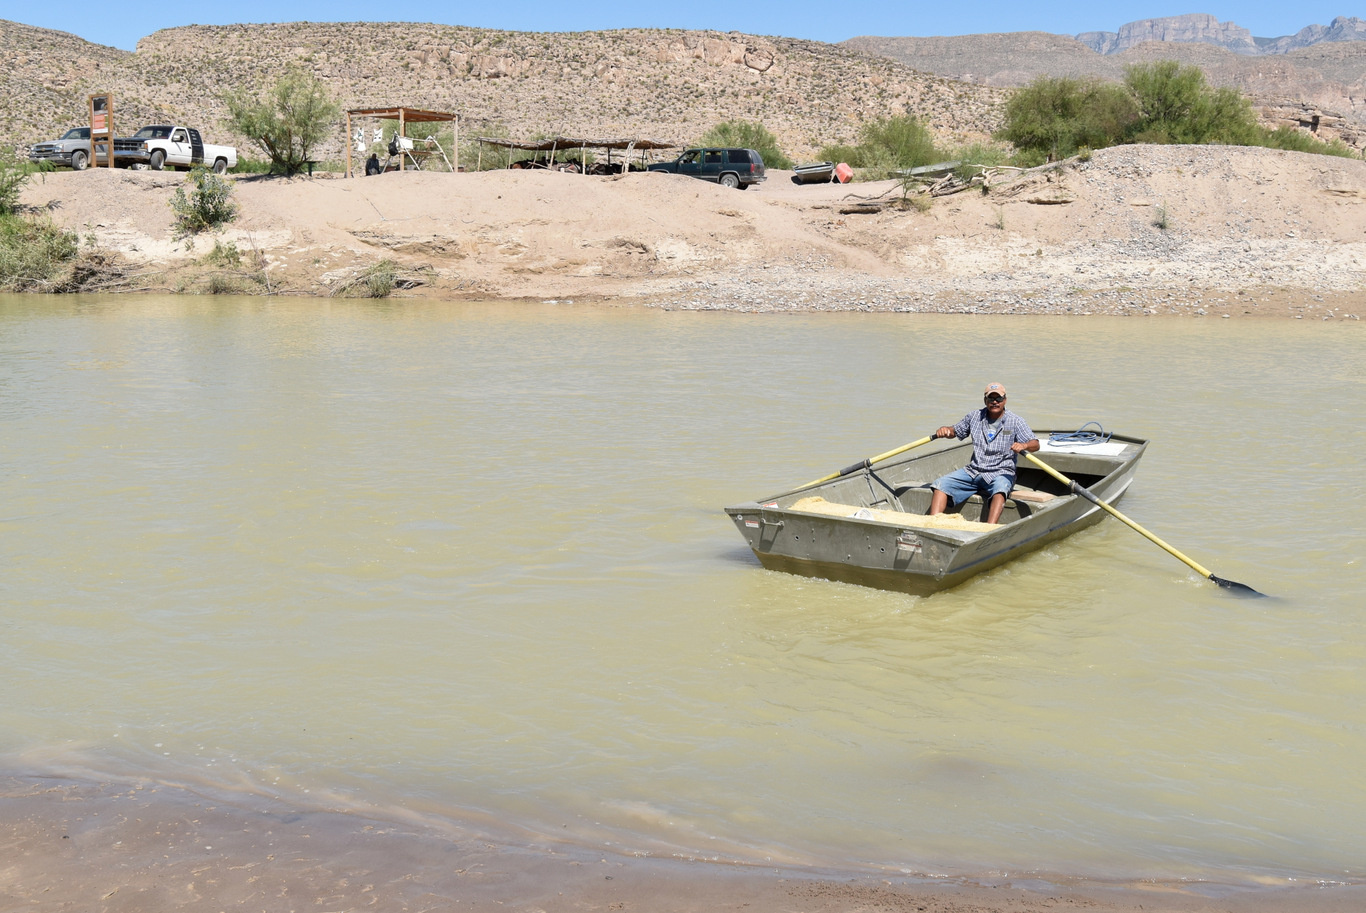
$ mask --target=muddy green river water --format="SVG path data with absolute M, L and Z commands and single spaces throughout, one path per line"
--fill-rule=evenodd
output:
M 1366 600 L 1363 595 L 1366 333 L 1359 325 L 1283 320 L 938 317 L 916 314 L 765 316 L 530 304 L 290 301 L 170 297 L 0 298 L 0 770 L 164 779 L 215 794 L 270 796 L 302 806 L 419 813 L 529 841 L 554 840 L 612 851 L 930 874 L 1032 872 L 1112 878 L 1185 877 L 1234 882 L 1358 881 L 1366 854 Z M 1152 440 L 1122 509 L 1215 572 L 1277 598 L 1234 599 L 1117 522 L 1109 520 L 946 593 L 916 598 L 760 569 L 720 508 L 771 494 L 927 434 L 972 409 L 989 379 L 1009 385 L 1012 408 L 1037 427 L 1101 426 Z

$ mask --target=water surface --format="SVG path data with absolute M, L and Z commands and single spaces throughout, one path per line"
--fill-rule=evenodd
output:
M 614 851 L 937 874 L 1015 872 L 1250 881 L 1357 880 L 1366 844 L 1366 796 L 1355 773 L 1366 750 L 1366 628 L 1361 612 L 1364 488 L 1356 481 L 1366 440 L 1353 393 L 1366 382 L 1366 338 L 1358 327 L 1293 321 L 673 313 L 548 305 L 297 301 L 169 297 L 0 298 L 0 769 L 156 777 L 206 790 L 475 824 L 526 841 L 556 840 Z M 1039 428 L 1088 423 L 1153 439 L 1122 509 L 1216 573 L 1280 597 L 1256 602 L 1231 597 L 1113 520 L 947 593 L 918 598 L 762 571 L 719 508 L 766 495 L 925 435 L 973 407 L 986 380 L 1006 382 L 1013 407 Z

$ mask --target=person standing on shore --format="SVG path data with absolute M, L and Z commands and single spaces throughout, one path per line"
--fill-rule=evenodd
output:
M 973 456 L 966 467 L 941 477 L 934 482 L 929 515 L 941 514 L 951 501 L 957 506 L 975 493 L 980 494 L 987 503 L 985 523 L 997 524 L 1004 509 L 1005 500 L 1015 483 L 1018 453 L 1038 451 L 1040 441 L 1022 417 L 1006 409 L 1007 391 L 1001 383 L 989 383 L 984 390 L 984 406 L 967 414 L 956 425 L 939 427 L 934 438 L 972 438 Z

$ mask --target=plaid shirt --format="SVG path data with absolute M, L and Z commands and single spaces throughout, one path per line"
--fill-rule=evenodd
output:
M 1008 476 L 1013 479 L 1016 473 L 1017 456 L 1010 448 L 1015 441 L 1026 442 L 1035 440 L 1036 436 L 1025 421 L 1018 415 L 1008 410 L 1002 414 L 994 439 L 988 440 L 988 410 L 984 407 L 969 413 L 953 427 L 957 439 L 973 438 L 973 456 L 967 468 L 975 476 L 980 476 L 989 482 L 1001 476 Z

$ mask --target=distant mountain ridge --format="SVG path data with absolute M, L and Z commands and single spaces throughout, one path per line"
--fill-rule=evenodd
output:
M 1306 26 L 1294 35 L 1275 38 L 1257 38 L 1247 29 L 1231 21 L 1222 23 L 1213 15 L 1198 13 L 1141 20 L 1124 24 L 1117 32 L 1095 31 L 1077 34 L 1076 39 L 1098 53 L 1104 55 L 1119 53 L 1149 41 L 1211 44 L 1244 55 L 1284 54 L 1294 50 L 1325 42 L 1366 41 L 1366 20 L 1354 17 L 1337 17 L 1327 26 L 1317 24 Z
M 1128 66 L 1172 59 L 1201 69 L 1212 85 L 1234 88 L 1249 97 L 1262 124 L 1303 128 L 1326 140 L 1339 139 L 1357 150 L 1366 147 L 1366 20 L 1339 16 L 1328 26 L 1308 26 L 1289 38 L 1256 38 L 1246 29 L 1202 13 L 1129 23 L 1116 33 L 1092 32 L 1075 37 L 1039 31 L 927 37 L 858 36 L 840 43 L 846 47 L 891 58 L 912 69 L 973 84 L 1006 88 L 1022 86 L 1041 76 L 1122 81 Z

